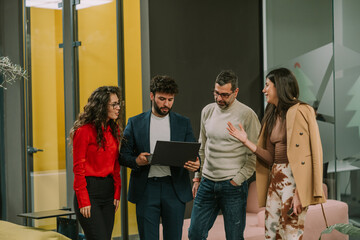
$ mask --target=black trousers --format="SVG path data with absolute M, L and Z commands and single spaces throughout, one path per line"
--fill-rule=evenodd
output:
M 162 219 L 163 231 L 163 240 L 182 240 L 182 234 L 185 209 L 185 203 L 180 201 L 177 196 L 170 176 L 167 177 L 153 177 L 148 179 L 145 191 L 142 198 L 136 204 L 136 210 L 138 227 L 140 238 L 142 240 L 159 240 L 159 230 L 160 218 Z
M 112 177 L 110 176 L 104 178 L 100 177 L 86 177 L 87 184 L 87 188 L 89 195 L 91 206 L 91 218 L 85 218 L 80 212 L 76 196 L 76 194 L 74 198 L 74 207 L 76 214 L 78 220 L 85 233 L 86 240 L 110 240 L 114 224 L 115 211 L 114 200 L 114 182 Z

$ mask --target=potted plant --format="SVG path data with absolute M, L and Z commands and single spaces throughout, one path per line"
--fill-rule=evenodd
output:
M 356 237 L 360 237 L 360 228 L 356 227 L 351 224 L 344 224 L 340 223 L 342 224 L 336 224 L 329 226 L 324 230 L 322 232 L 319 239 L 320 240 L 322 235 L 330 233 L 335 229 L 340 232 L 344 234 L 346 234 L 350 236 Z
M 6 90 L 8 88 L 5 86 L 15 83 L 16 80 L 22 78 L 27 79 L 27 73 L 26 71 L 22 69 L 22 67 L 16 64 L 12 63 L 8 57 L 0 57 L 0 74 L 3 78 L 1 79 L 3 79 L 0 83 L 0 88 L 2 88 Z

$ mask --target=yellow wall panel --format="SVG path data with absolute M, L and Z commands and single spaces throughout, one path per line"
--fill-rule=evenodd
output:
M 65 120 L 64 97 L 64 81 L 63 58 L 63 48 L 57 48 L 56 53 L 56 94 L 57 104 L 56 108 L 57 112 L 57 125 L 58 147 L 58 169 L 66 169 L 66 155 L 65 150 L 67 146 L 67 140 L 66 142 L 67 134 L 65 131 Z M 55 24 L 57 31 L 55 31 L 55 36 L 56 44 L 63 43 L 62 24 L 62 11 L 55 11 Z
M 80 111 L 82 111 L 91 93 L 98 87 L 106 85 L 118 85 L 117 60 L 117 40 L 116 17 L 116 2 L 115 0 L 110 3 L 93 7 L 78 10 L 78 38 L 82 45 L 79 48 L 79 70 L 80 102 Z
M 63 70 L 62 51 L 58 46 L 62 41 L 62 24 L 61 11 L 35 8 L 31 8 L 31 60 L 32 68 L 31 70 L 32 92 L 33 145 L 45 151 L 34 154 L 34 171 L 38 171 L 57 170 L 58 168 L 65 169 L 65 140 L 64 109 L 63 105 L 64 101 L 63 86 Z
M 138 114 L 142 112 L 142 85 L 141 78 L 142 80 L 141 61 L 141 36 L 140 13 L 140 0 L 124 0 L 124 40 L 125 74 L 126 115 L 127 118 Z
M 125 69 L 125 89 L 126 119 L 142 112 L 142 87 L 141 54 L 141 41 L 140 8 L 140 0 L 124 0 L 124 47 Z M 135 205 L 129 202 L 128 201 L 129 229 L 129 234 L 132 235 L 138 233 L 137 227 Z M 130 171 L 128 168 L 128 178 Z
M 31 76 L 32 98 L 33 146 L 44 150 L 33 155 L 33 162 L 34 170 L 31 174 L 31 183 L 33 207 L 33 211 L 39 211 L 57 209 L 66 206 L 66 174 L 65 145 L 64 92 L 63 63 L 63 53 L 59 46 L 62 41 L 62 12 L 57 10 L 34 8 L 30 8 L 31 52 Z M 54 229 L 56 227 L 54 219 L 46 219 L 35 222 L 35 226 L 46 228 L 47 227 Z

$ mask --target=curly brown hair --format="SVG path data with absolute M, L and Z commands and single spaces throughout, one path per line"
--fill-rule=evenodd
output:
M 97 141 L 99 148 L 104 147 L 105 140 L 103 136 L 103 132 L 102 128 L 103 126 L 106 130 L 107 124 L 110 126 L 112 134 L 118 141 L 120 146 L 123 130 L 122 124 L 123 110 L 123 102 L 121 96 L 121 91 L 119 87 L 115 86 L 103 86 L 96 89 L 90 96 L 87 103 L 84 107 L 84 111 L 78 115 L 78 119 L 74 122 L 74 126 L 71 128 L 69 136 L 72 144 L 72 142 L 77 129 L 86 124 L 90 124 L 94 125 L 97 132 Z M 108 104 L 110 100 L 110 94 L 116 94 L 119 100 L 120 104 L 120 110 L 119 117 L 115 120 L 111 120 L 107 121 L 108 113 Z
M 179 90 L 178 91 L 178 86 L 175 81 L 174 79 L 169 76 L 165 75 L 157 75 L 152 78 L 150 82 L 150 92 L 152 92 L 155 96 L 156 92 L 161 93 L 174 94 L 178 94 Z

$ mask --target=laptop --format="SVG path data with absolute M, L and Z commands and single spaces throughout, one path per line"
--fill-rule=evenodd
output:
M 148 157 L 148 161 L 149 161 L 151 165 L 160 165 L 180 167 L 184 166 L 185 162 L 190 161 L 195 161 L 198 155 L 198 152 L 200 147 L 200 143 L 196 142 L 190 142 L 168 141 L 157 141 L 155 146 L 154 153 Z

